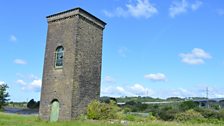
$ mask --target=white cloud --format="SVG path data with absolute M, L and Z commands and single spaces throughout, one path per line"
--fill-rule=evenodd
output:
M 140 84 L 133 84 L 135 85 L 131 85 L 126 87 L 121 86 L 117 86 L 113 87 L 114 86 L 103 88 L 101 90 L 101 95 L 104 96 L 111 96 L 115 97 L 120 96 L 149 96 L 153 94 L 154 92 L 154 91 L 148 88 L 147 88 Z
M 0 85 L 5 84 L 5 82 L 4 81 L 0 81 Z
M 25 60 L 21 59 L 15 59 L 14 62 L 16 64 L 22 65 L 26 65 L 27 63 Z
M 118 54 L 122 57 L 127 57 L 127 55 L 128 49 L 126 47 L 122 47 L 118 49 Z
M 175 16 L 180 14 L 183 13 L 187 12 L 187 10 L 188 4 L 186 0 L 181 0 L 181 2 L 174 1 L 169 9 L 169 14 L 171 17 L 175 17 Z
M 104 96 L 111 96 L 115 97 L 122 96 L 131 96 L 133 95 L 124 88 L 125 87 L 119 86 L 109 86 L 111 87 L 101 88 L 101 95 Z
M 128 4 L 125 6 L 128 8 L 128 12 L 134 17 L 138 17 L 136 18 L 142 17 L 149 18 L 155 14 L 158 13 L 157 9 L 147 0 L 137 0 L 137 4 L 136 5 Z
M 191 5 L 191 9 L 194 11 L 195 11 L 200 8 L 200 7 L 203 3 L 200 1 L 196 1 L 195 3 Z
M 137 18 L 143 17 L 145 18 L 149 18 L 153 16 L 154 14 L 158 13 L 158 10 L 153 6 L 155 5 L 151 4 L 148 0 L 137 0 L 137 3 L 135 4 L 132 3 L 126 4 L 126 8 L 124 10 L 122 7 L 118 7 L 112 12 L 111 12 L 104 10 L 103 13 L 108 17 L 124 17 L 131 16 Z
M 106 14 L 104 15 L 111 18 L 114 17 L 127 17 L 128 16 L 128 12 L 122 8 L 121 7 L 117 7 L 114 11 L 115 12 L 111 12 L 104 10 L 103 9 L 103 13 Z
M 12 42 L 16 42 L 17 40 L 16 36 L 15 35 L 11 35 L 9 40 Z
M 121 95 L 126 96 L 130 93 L 126 91 L 123 87 L 119 86 L 118 85 L 115 89 L 115 92 L 113 93 L 117 93 Z
M 25 82 L 22 80 L 18 80 L 15 82 L 23 86 L 27 85 L 26 82 Z
M 169 9 L 169 13 L 170 17 L 174 18 L 175 16 L 185 13 L 190 10 L 195 11 L 199 9 L 203 3 L 203 2 L 198 0 L 191 4 L 190 2 L 189 4 L 187 0 L 182 0 L 180 1 L 173 1 Z
M 194 90 L 190 90 L 182 88 L 178 88 L 176 89 L 172 89 L 171 92 L 170 97 L 180 97 L 184 98 L 189 97 L 196 97 L 200 95 L 196 95 L 198 94 L 192 91 Z
M 27 91 L 32 91 L 39 92 L 41 88 L 42 80 L 40 79 L 36 76 L 32 74 L 27 75 L 19 74 L 18 74 L 19 76 L 18 77 L 23 79 L 19 79 L 15 82 L 20 85 L 22 90 Z
M 34 80 L 29 84 L 27 88 L 30 90 L 39 92 L 41 88 L 42 82 L 42 80 L 40 79 L 36 80 Z
M 148 74 L 144 76 L 144 78 L 154 81 L 165 81 L 166 79 L 166 78 L 165 74 L 161 73 L 158 73 L 154 74 Z
M 29 83 L 28 83 L 23 80 L 17 80 L 16 83 L 20 85 L 21 85 L 21 89 L 25 91 L 32 91 L 39 92 L 40 91 L 42 82 L 41 79 L 36 79 L 38 80 L 33 80 Z
M 106 76 L 103 81 L 103 82 L 111 84 L 116 83 L 115 79 L 110 76 Z
M 202 87 L 186 88 L 181 87 L 172 89 L 154 89 L 146 88 L 144 85 L 140 84 L 132 84 L 134 85 L 124 86 L 112 86 L 104 88 L 101 88 L 101 96 L 122 97 L 120 96 L 146 96 L 163 98 L 174 97 L 188 98 L 189 97 L 206 97 L 206 87 Z M 223 88 L 219 88 L 209 87 L 209 98 L 223 98 L 224 96 L 224 90 Z
M 135 84 L 129 88 L 132 90 L 130 90 L 131 92 L 132 93 L 138 96 L 145 96 L 152 95 L 154 92 L 150 89 L 144 87 L 143 85 L 139 84 Z
M 202 49 L 198 48 L 194 48 L 191 53 L 181 53 L 180 56 L 182 58 L 182 62 L 193 65 L 202 64 L 204 63 L 206 59 L 208 59 L 212 58 L 210 54 L 206 52 Z

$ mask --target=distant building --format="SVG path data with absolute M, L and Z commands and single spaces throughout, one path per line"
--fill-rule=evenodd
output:
M 99 99 L 100 93 L 101 68 L 102 58 L 102 48 L 103 30 L 107 24 L 79 7 L 74 9 L 51 15 L 47 17 L 48 23 L 48 27 L 46 47 L 45 54 L 43 75 L 40 106 L 39 115 L 41 119 L 53 121 L 62 120 L 69 120 L 78 116 L 86 112 L 86 108 L 89 103 L 94 99 Z

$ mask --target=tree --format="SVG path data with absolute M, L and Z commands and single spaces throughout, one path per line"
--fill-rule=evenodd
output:
M 4 108 L 2 107 L 4 106 L 8 103 L 6 102 L 9 101 L 8 96 L 9 98 L 9 93 L 6 91 L 8 87 L 7 84 L 0 84 L 0 109 Z
M 40 101 L 39 103 L 39 101 L 37 102 L 33 99 L 32 99 L 27 103 L 27 107 L 30 109 L 35 109 L 39 108 Z

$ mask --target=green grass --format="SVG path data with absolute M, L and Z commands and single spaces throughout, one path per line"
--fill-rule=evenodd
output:
M 52 123 L 40 120 L 37 116 L 28 116 L 13 114 L 0 113 L 0 126 L 124 126 L 124 124 L 121 124 L 120 121 L 95 121 L 87 120 L 83 121 L 79 120 L 68 121 Z M 149 122 L 128 122 L 128 126 L 223 126 L 220 124 L 201 124 L 183 123 L 172 122 L 156 121 L 151 121 Z M 113 123 L 113 124 L 110 123 L 114 122 Z

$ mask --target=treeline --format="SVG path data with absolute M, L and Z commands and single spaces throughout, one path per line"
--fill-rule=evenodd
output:
M 116 102 L 120 103 L 124 103 L 132 101 L 139 102 L 157 102 L 172 101 L 179 101 L 194 100 L 200 100 L 205 99 L 207 98 L 201 97 L 191 97 L 185 98 L 175 97 L 171 97 L 164 99 L 159 98 L 155 98 L 147 96 L 146 98 L 146 96 L 140 97 L 142 96 L 134 97 L 128 97 L 127 96 L 123 97 L 114 98 L 112 99 L 116 99 Z M 108 97 L 104 96 L 100 98 L 101 100 L 110 99 L 111 99 L 111 97 Z

